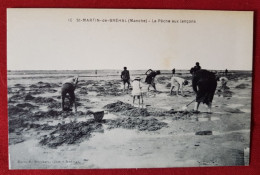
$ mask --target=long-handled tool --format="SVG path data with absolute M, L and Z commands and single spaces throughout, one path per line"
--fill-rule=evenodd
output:
M 186 108 L 196 100 L 195 98 L 194 100 L 193 100 L 189 103 L 181 108 L 183 111 L 188 109 Z
M 78 74 L 75 78 L 74 83 L 75 81 L 74 90 L 75 90 L 77 86 L 78 82 L 79 75 L 78 77 Z M 75 112 L 77 115 L 77 107 L 76 98 L 74 100 Z

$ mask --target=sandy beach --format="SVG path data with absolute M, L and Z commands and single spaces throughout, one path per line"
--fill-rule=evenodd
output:
M 220 92 L 216 91 L 212 106 L 212 114 L 208 114 L 206 106 L 201 105 L 199 113 L 192 113 L 193 103 L 189 106 L 187 112 L 180 109 L 195 98 L 191 85 L 191 75 L 184 71 L 178 71 L 177 76 L 187 79 L 189 83 L 184 89 L 184 96 L 170 95 L 170 71 L 162 71 L 161 75 L 157 76 L 156 83 L 159 92 L 147 91 L 147 86 L 144 82 L 145 78 L 144 71 L 130 71 L 132 80 L 136 74 L 141 77 L 142 89 L 145 103 L 139 108 L 137 103 L 133 106 L 131 92 L 123 92 L 123 85 L 118 71 L 113 71 L 107 76 L 107 71 L 98 71 L 97 75 L 93 72 L 75 71 L 32 72 L 8 71 L 8 97 L 9 131 L 9 146 L 10 164 L 12 169 L 76 169 L 99 168 L 137 168 L 172 167 L 223 166 L 247 165 L 249 160 L 246 151 L 250 146 L 251 100 L 252 72 L 234 71 L 228 74 L 229 81 L 227 85 L 230 89 Z M 61 111 L 61 99 L 60 95 L 61 83 L 64 78 L 79 74 L 79 84 L 75 91 L 78 113 Z M 95 121 L 93 115 L 88 112 L 92 110 L 103 110 L 105 114 L 102 121 Z

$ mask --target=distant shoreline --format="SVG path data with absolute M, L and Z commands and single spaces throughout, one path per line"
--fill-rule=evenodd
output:
M 89 70 L 85 69 L 87 70 L 7 70 L 7 72 L 38 72 L 36 71 L 41 72 L 43 72 L 48 71 L 55 72 L 70 71 L 68 72 L 83 71 L 94 71 L 92 72 L 97 71 L 121 71 L 124 69 L 93 69 L 95 70 L 91 69 Z M 229 72 L 235 72 L 242 71 L 247 72 L 251 72 L 254 70 L 230 70 L 228 69 Z M 225 69 L 219 70 L 211 69 L 207 69 L 205 70 L 214 71 L 219 71 L 217 72 L 225 71 Z M 146 71 L 149 69 L 143 69 L 135 70 L 127 69 L 130 71 Z M 189 69 L 176 69 L 176 71 L 189 71 Z M 167 70 L 158 69 L 160 70 L 163 71 L 172 71 L 168 69 Z M 156 70 L 157 70 L 157 69 L 153 69 Z

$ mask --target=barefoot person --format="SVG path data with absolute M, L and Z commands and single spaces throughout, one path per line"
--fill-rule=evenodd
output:
M 150 69 L 144 74 L 147 75 L 145 81 L 148 85 L 148 92 L 150 88 L 151 85 L 153 87 L 155 91 L 157 91 L 156 88 L 154 80 L 156 76 L 160 74 L 160 71 L 159 70 L 155 71 L 154 71 L 151 69 Z
M 72 111 L 71 107 L 72 108 L 74 102 L 75 110 L 76 113 L 77 111 L 77 109 L 75 101 L 75 96 L 74 92 L 78 82 L 78 76 L 76 76 L 72 78 L 69 78 L 63 81 L 62 84 L 61 95 L 62 99 L 61 97 L 62 103 L 62 110 L 65 111 L 64 104 L 65 98 L 67 93 L 68 95 L 69 93 L 69 97 L 70 105 L 68 110 Z
M 171 79 L 171 84 L 170 95 L 172 95 L 173 90 L 176 86 L 177 88 L 176 93 L 177 97 L 179 95 L 179 91 L 181 91 L 181 95 L 184 96 L 183 91 L 183 86 L 187 85 L 188 83 L 188 81 L 184 79 L 179 77 L 173 76 Z
M 140 106 L 140 97 L 142 100 L 142 105 L 143 103 L 143 98 L 141 89 L 142 89 L 140 82 L 141 78 L 140 77 L 136 77 L 133 81 L 132 86 L 133 90 L 132 88 L 133 101 L 133 105 L 134 105 L 135 99 L 136 96 L 139 100 L 139 108 Z
M 191 73 L 193 74 L 192 81 L 192 85 L 193 89 L 196 94 L 196 100 L 194 108 L 194 111 L 198 111 L 199 106 L 201 102 L 206 104 L 208 107 L 208 112 L 211 113 L 211 110 L 212 102 L 215 92 L 217 85 L 217 83 L 216 78 L 214 73 L 201 69 L 203 70 L 198 70 L 194 73 L 192 70 Z
M 126 90 L 129 90 L 130 82 L 130 75 L 128 69 L 127 71 L 127 67 L 124 67 L 124 69 L 121 73 L 121 79 L 123 80 L 124 88 L 124 92 L 125 90 L 125 85 L 127 82 L 128 86 L 128 89 Z

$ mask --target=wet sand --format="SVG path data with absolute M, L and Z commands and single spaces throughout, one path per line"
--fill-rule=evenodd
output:
M 70 112 L 61 112 L 60 103 L 60 92 L 62 79 L 52 78 L 50 74 L 48 78 L 17 78 L 13 76 L 8 77 L 9 138 L 9 148 L 11 168 L 16 169 L 38 169 L 105 168 L 136 168 L 169 167 L 218 166 L 246 165 L 244 150 L 250 146 L 251 95 L 251 73 L 237 73 L 229 75 L 228 89 L 223 92 L 216 91 L 212 106 L 213 114 L 206 113 L 206 106 L 200 105 L 200 114 L 189 111 L 193 108 L 193 104 L 188 107 L 188 111 L 182 111 L 181 107 L 192 101 L 195 97 L 191 87 L 190 76 L 185 74 L 179 76 L 189 79 L 189 85 L 183 88 L 185 96 L 170 95 L 169 90 L 170 74 L 162 74 L 157 77 L 157 88 L 159 92 L 147 92 L 147 85 L 143 83 L 144 105 L 139 109 L 137 103 L 133 106 L 131 92 L 123 92 L 123 85 L 118 77 L 80 77 L 78 86 L 75 92 L 78 106 L 78 113 Z M 96 122 L 88 110 L 105 110 L 103 121 Z M 145 76 L 141 76 L 143 82 Z

